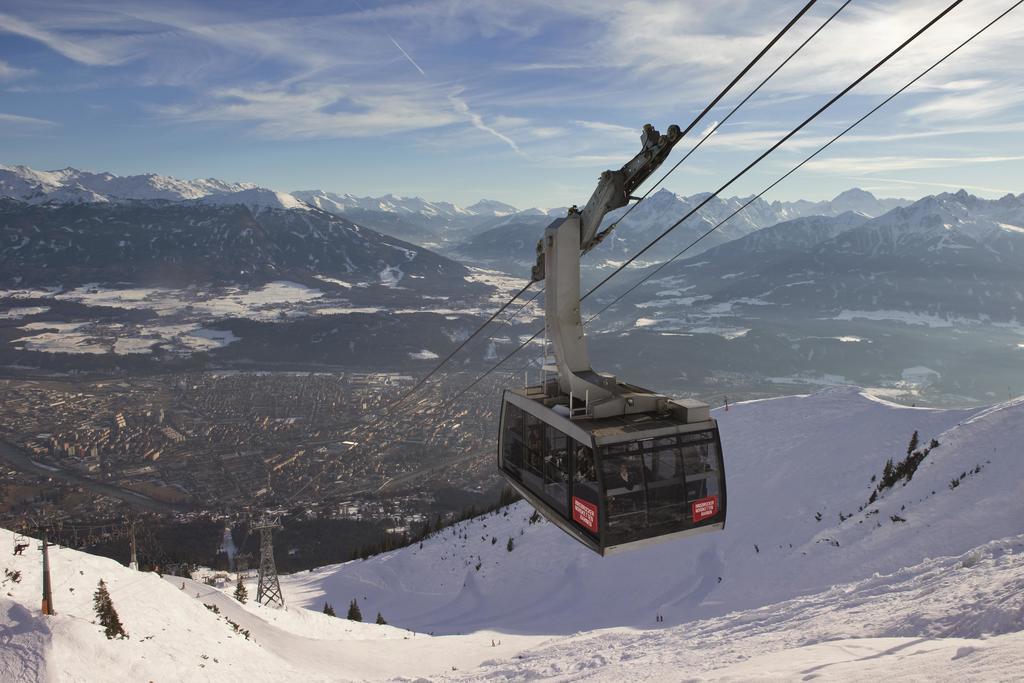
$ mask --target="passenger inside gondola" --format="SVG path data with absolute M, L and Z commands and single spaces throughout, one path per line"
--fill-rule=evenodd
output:
M 609 534 L 613 537 L 625 537 L 645 527 L 645 493 L 643 485 L 639 447 L 635 442 L 630 444 L 609 446 L 602 465 L 604 474 L 607 500 L 607 521 Z

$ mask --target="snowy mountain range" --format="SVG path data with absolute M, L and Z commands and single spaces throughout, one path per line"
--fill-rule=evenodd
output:
M 253 208 L 301 209 L 311 205 L 340 215 L 348 211 L 368 211 L 429 219 L 458 218 L 490 218 L 504 216 L 519 212 L 516 208 L 495 200 L 483 200 L 465 208 L 446 202 L 433 203 L 417 197 L 405 198 L 390 195 L 374 198 L 312 190 L 289 193 L 263 188 L 251 183 L 230 183 L 213 178 L 184 180 L 153 173 L 127 176 L 119 176 L 106 172 L 90 172 L 72 168 L 50 171 L 39 171 L 23 165 L 9 166 L 0 165 L 0 196 L 34 204 L 101 203 L 160 200 L 173 201 L 194 201 L 210 204 L 243 204 Z
M 490 217 L 511 215 L 520 211 L 513 206 L 494 200 L 483 200 L 464 208 L 449 202 L 430 202 L 418 197 L 399 197 L 389 194 L 379 197 L 360 197 L 350 194 L 340 194 L 318 190 L 306 190 L 291 193 L 296 197 L 325 210 L 340 213 L 355 209 L 366 211 L 376 211 L 409 216 L 436 217 L 456 217 L 475 216 Z
M 984 200 L 963 191 L 928 197 L 873 218 L 857 213 L 799 218 L 769 226 L 669 265 L 630 296 L 634 319 L 645 318 L 650 326 L 673 326 L 669 321 L 701 315 L 772 317 L 829 317 L 852 311 L 900 311 L 933 317 L 937 322 L 966 319 L 1013 323 L 1024 319 L 1020 285 L 1024 262 L 1024 195 L 1007 195 L 997 200 Z
M 768 202 L 758 199 L 692 248 L 690 253 L 696 254 L 784 221 L 810 216 L 837 216 L 851 211 L 873 218 L 910 202 L 900 199 L 879 199 L 870 193 L 859 189 L 851 189 L 827 201 Z M 604 224 L 621 221 L 616 230 L 585 263 L 585 267 L 602 268 L 626 259 L 700 204 L 709 196 L 705 193 L 686 196 L 661 188 L 631 210 L 627 207 L 609 214 Z M 553 216 L 522 212 L 508 217 L 488 230 L 481 229 L 451 247 L 448 253 L 457 258 L 478 260 L 490 266 L 517 272 L 533 263 L 536 241 Z M 674 230 L 671 235 L 644 256 L 646 262 L 669 258 L 731 215 L 750 199 L 738 197 L 715 197 Z
M 443 247 L 451 252 L 487 261 L 488 265 L 517 265 L 532 258 L 532 240 L 551 219 L 564 214 L 565 207 L 522 210 L 498 200 L 484 199 L 465 208 L 450 202 L 433 202 L 417 197 L 400 197 L 390 194 L 376 197 L 334 193 L 321 190 L 278 191 L 247 183 L 230 183 L 212 178 L 186 180 L 155 174 L 125 176 L 67 168 L 53 171 L 40 171 L 24 166 L 0 166 L 0 196 L 32 204 L 109 203 L 140 201 L 186 201 L 214 205 L 243 204 L 257 211 L 265 208 L 300 209 L 315 207 L 393 236 L 432 248 Z M 851 189 L 828 201 L 755 202 L 707 241 L 706 248 L 783 220 L 810 215 L 836 215 L 850 210 L 873 217 L 909 202 L 897 199 L 879 199 L 864 190 Z M 686 197 L 663 189 L 649 197 L 622 225 L 610 242 L 608 258 L 615 259 L 652 236 L 704 199 L 704 193 Z M 745 201 L 742 197 L 716 198 L 678 232 L 694 233 L 720 220 Z M 510 251 L 503 242 L 511 239 L 521 246 Z M 625 213 L 624 208 L 608 217 L 608 223 Z
M 897 407 L 851 389 L 733 405 L 729 412 L 718 411 L 731 499 L 726 530 L 602 558 L 579 546 L 548 522 L 531 523 L 531 510 L 524 502 L 443 530 L 419 544 L 362 560 L 281 577 L 286 609 L 254 605 L 255 577 L 248 576 L 249 603 L 233 600 L 233 576 L 220 588 L 186 578 L 134 572 L 113 561 L 58 547 L 49 550 L 56 616 L 39 612 L 40 565 L 36 548 L 2 562 L 0 677 L 6 680 L 109 680 L 129 671 L 139 680 L 412 680 L 663 680 L 677 677 L 736 680 L 778 678 L 1011 680 L 1018 677 L 1024 644 L 1024 460 L 1017 456 L 1024 436 L 1024 402 L 1020 399 L 980 410 L 934 410 Z M 870 499 L 887 458 L 902 459 L 912 432 L 938 442 L 912 476 Z M 103 578 L 130 639 L 109 641 L 94 620 L 91 595 Z M 325 602 L 341 609 L 355 599 L 367 621 L 379 612 L 391 625 L 363 624 L 321 614 Z M 0 529 L 0 542 L 12 546 L 14 535 Z
M 934 390 L 979 401 L 1002 395 L 1024 346 L 1024 306 L 1019 283 L 1024 261 L 1024 194 L 986 201 L 961 190 L 906 203 L 851 189 L 826 202 L 754 202 L 685 254 L 689 258 L 668 265 L 593 324 L 595 363 L 653 386 L 719 394 L 723 376 L 734 377 L 740 392 L 757 383 L 758 395 L 772 395 L 776 379 L 834 377 L 864 386 L 893 386 L 907 367 L 927 366 L 942 376 Z M 36 288 L 34 307 L 52 307 L 53 288 L 68 292 L 82 286 L 170 288 L 191 301 L 179 288 L 208 285 L 258 290 L 274 282 L 303 287 L 304 303 L 275 302 L 273 321 L 263 317 L 256 332 L 251 324 L 231 323 L 235 342 L 216 353 L 268 359 L 288 352 L 335 363 L 344 349 L 311 342 L 366 328 L 363 317 L 372 316 L 378 337 L 347 352 L 371 362 L 387 362 L 374 346 L 393 349 L 403 361 L 446 353 L 446 339 L 469 333 L 505 291 L 517 289 L 534 258 L 537 238 L 553 218 L 549 213 L 485 201 L 468 208 L 390 196 L 372 198 L 311 192 L 296 207 L 269 189 L 211 181 L 178 181 L 160 176 L 117 177 L 69 170 L 39 173 L 24 168 L 4 170 L 3 192 L 19 198 L 0 199 L 0 289 Z M 584 259 L 584 285 L 595 282 L 707 197 L 659 190 L 634 209 L 609 239 Z M 592 313 L 740 207 L 745 199 L 715 198 L 585 303 Z M 0 361 L 18 362 L 41 342 L 26 337 L 24 325 L 94 321 L 98 309 L 63 306 L 22 322 L 12 300 L 0 313 Z M 512 335 L 502 336 L 471 352 L 475 363 L 512 350 Z M 76 343 L 73 350 L 105 348 L 122 343 L 98 329 L 93 343 Z M 516 333 L 533 334 L 538 308 L 526 310 L 517 322 Z M 410 350 L 391 340 L 420 334 L 436 342 Z M 43 201 L 66 192 L 78 197 L 100 195 L 99 201 Z M 424 318 L 388 317 L 391 310 L 415 311 Z M 67 351 L 71 342 L 62 337 L 56 348 Z M 116 324 L 135 323 L 118 313 Z M 214 321 L 188 318 L 190 326 Z M 475 266 L 509 274 L 472 271 Z M 173 298 L 169 289 L 155 298 Z

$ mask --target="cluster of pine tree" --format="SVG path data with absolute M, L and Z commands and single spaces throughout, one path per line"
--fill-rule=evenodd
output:
M 347 619 L 355 621 L 362 621 L 362 615 L 356 599 L 352 599 L 347 615 Z M 333 607 L 330 603 L 324 602 L 323 613 L 329 616 L 337 616 Z M 379 625 L 386 625 L 387 623 L 378 610 L 375 623 Z
M 108 639 L 128 637 L 114 607 L 105 583 L 101 578 L 94 594 L 94 609 L 105 634 Z
M 905 479 L 907 482 L 911 481 L 918 467 L 933 449 L 940 445 L 936 439 L 932 439 L 927 447 L 919 449 L 919 433 L 915 430 L 908 445 L 905 458 L 895 463 L 891 457 L 887 460 L 880 479 L 868 502 L 870 504 L 876 501 L 879 494 Z
M 496 511 L 520 500 L 521 496 L 512 487 L 505 487 L 501 492 L 497 501 L 493 504 L 481 507 L 471 506 L 466 507 L 459 513 L 446 516 L 438 515 L 434 521 L 426 520 L 421 528 L 417 532 L 399 534 L 385 533 L 378 542 L 358 547 L 353 553 L 352 559 L 366 559 L 371 556 L 382 553 L 420 543 L 441 531 L 461 522 Z

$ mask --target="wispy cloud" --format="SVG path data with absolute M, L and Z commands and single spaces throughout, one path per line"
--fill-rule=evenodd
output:
M 41 130 L 55 128 L 61 125 L 56 122 L 39 118 L 4 113 L 0 113 L 0 122 L 11 129 L 24 131 L 37 132 Z
M 641 124 L 686 123 L 792 15 L 794 4 L 723 0 L 713 7 L 700 0 L 589 0 L 490 2 L 455 0 L 354 0 L 349 4 L 287 4 L 258 0 L 244 5 L 198 2 L 109 4 L 109 0 L 10 0 L 0 13 L 0 31 L 20 35 L 75 63 L 65 64 L 33 46 L 22 54 L 5 52 L 0 71 L 7 95 L 21 97 L 17 112 L 49 119 L 44 93 L 100 87 L 122 119 L 139 116 L 133 125 L 215 123 L 226 135 L 257 136 L 271 140 L 367 138 L 402 132 L 380 144 L 393 149 L 414 149 L 426 166 L 442 155 L 491 168 L 495 141 L 516 153 L 527 180 L 550 192 L 559 183 L 589 192 L 594 167 L 617 167 L 637 151 Z M 844 168 L 858 174 L 874 158 L 870 173 L 972 163 L 981 176 L 1021 140 L 1024 93 L 1015 56 L 1024 40 L 1024 23 L 1014 14 L 954 57 L 835 148 L 851 156 L 816 168 L 831 178 Z M 796 123 L 934 15 L 936 8 L 925 0 L 855 1 L 744 107 L 745 124 L 720 129 L 678 173 L 708 172 L 724 176 L 782 137 Z M 817 146 L 1004 9 L 1003 0 L 973 0 L 961 6 L 829 112 L 830 123 L 810 127 L 788 143 L 762 170 Z M 836 3 L 818 4 L 720 105 L 730 107 L 830 14 Z M 927 157 L 912 168 L 903 166 L 917 156 Z M 998 186 L 995 177 L 974 180 Z M 35 98 L 40 108 L 21 106 Z
M 16 34 L 39 42 L 58 53 L 74 61 L 93 66 L 108 66 L 122 63 L 128 59 L 128 55 L 120 54 L 114 43 L 109 43 L 105 46 L 95 41 L 75 40 L 64 35 L 59 31 L 52 31 L 38 24 L 29 22 L 9 14 L 0 13 L 0 31 Z
M 808 163 L 805 168 L 823 172 L 848 174 L 852 173 L 867 174 L 895 171 L 937 168 L 956 167 L 967 165 L 987 164 L 1024 161 L 1024 155 L 1013 155 L 1011 156 L 968 156 L 946 157 L 896 156 L 842 157 L 817 159 Z
M 604 122 L 583 120 L 576 119 L 570 122 L 587 130 L 599 133 L 605 135 L 612 135 L 622 139 L 639 139 L 641 129 L 637 128 Z
M 565 63 L 547 62 L 543 63 L 535 62 L 534 63 L 512 64 L 502 64 L 496 68 L 501 71 L 514 72 L 560 71 L 566 70 L 589 69 L 600 68 L 593 65 L 574 63 Z
M 948 182 L 935 182 L 890 178 L 883 178 L 876 176 L 848 176 L 852 180 L 859 183 L 868 182 L 879 182 L 884 184 L 879 186 L 862 185 L 862 189 L 870 191 L 879 190 L 884 192 L 891 191 L 895 188 L 900 187 L 906 188 L 921 187 L 935 188 L 947 191 L 955 191 L 963 189 L 993 194 L 1013 194 L 1014 190 L 981 185 L 967 184 L 958 181 Z
M 14 67 L 4 60 L 0 60 L 0 81 L 8 81 L 26 77 L 31 75 L 36 72 L 31 69 L 25 69 Z
M 154 111 L 167 119 L 194 122 L 249 122 L 255 126 L 254 132 L 271 138 L 368 137 L 433 128 L 457 123 L 460 119 L 446 107 L 442 106 L 438 94 L 428 89 L 410 89 L 400 93 L 388 88 L 351 88 L 321 84 L 306 84 L 285 89 L 277 86 L 215 89 L 208 93 L 208 99 L 199 104 L 153 107 Z
M 1010 110 L 1017 110 L 1024 102 L 1024 83 L 1019 83 L 994 86 L 986 84 L 973 89 L 963 88 L 954 94 L 942 95 L 907 110 L 906 115 L 910 117 L 925 118 L 930 120 L 955 121 L 982 118 Z

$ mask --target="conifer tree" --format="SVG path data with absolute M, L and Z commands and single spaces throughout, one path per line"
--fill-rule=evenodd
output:
M 512 552 L 514 548 L 514 542 L 512 538 L 510 536 L 507 543 L 506 548 L 508 552 Z
M 357 602 L 355 598 L 353 598 L 350 604 L 347 617 L 350 620 L 362 622 L 362 617 L 361 612 Z
M 892 458 L 889 458 L 884 467 L 882 477 L 876 490 L 881 491 L 886 488 L 891 487 L 894 482 L 894 467 Z
M 919 443 L 919 435 L 917 430 L 915 430 L 912 436 L 907 449 L 907 454 L 908 458 L 917 448 Z
M 105 634 L 108 639 L 119 638 L 128 638 L 115 609 L 105 583 L 101 578 L 98 584 L 97 590 L 94 594 L 94 609 Z
M 376 619 L 376 624 L 381 625 L 386 625 L 387 623 L 383 618 L 380 612 L 378 612 Z
M 324 603 L 323 612 L 324 614 L 332 617 L 336 617 L 335 609 L 334 611 L 333 606 L 326 602 Z
M 246 589 L 241 576 L 239 575 L 234 593 L 234 598 L 239 602 L 243 604 L 246 603 L 248 597 L 247 594 L 247 589 Z

